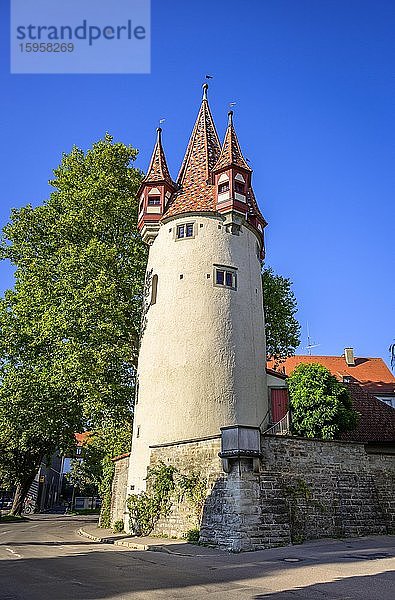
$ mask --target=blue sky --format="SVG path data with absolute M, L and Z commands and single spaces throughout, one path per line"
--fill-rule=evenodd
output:
M 314 354 L 341 354 L 345 346 L 353 346 L 358 356 L 381 356 L 389 363 L 388 345 L 395 339 L 394 270 L 395 124 L 394 120 L 395 4 L 390 0 L 216 0 L 152 2 L 152 71 L 150 75 L 9 75 L 9 24 L 8 2 L 0 2 L 0 126 L 0 223 L 5 225 L 12 207 L 41 203 L 49 194 L 48 180 L 64 152 L 69 152 L 73 144 L 86 149 L 108 130 L 117 139 L 140 149 L 137 166 L 146 169 L 159 119 L 164 117 L 164 144 L 172 174 L 175 178 L 200 102 L 202 82 L 206 73 L 213 75 L 208 96 L 220 136 L 224 133 L 229 102 L 235 102 L 235 124 L 244 153 L 252 162 L 255 193 L 269 225 L 266 231 L 267 261 L 276 271 L 292 279 L 298 301 L 303 340 L 298 353 L 305 353 L 307 320 L 313 340 L 320 344 Z M 12 269 L 4 262 L 0 266 L 0 293 L 12 284 Z

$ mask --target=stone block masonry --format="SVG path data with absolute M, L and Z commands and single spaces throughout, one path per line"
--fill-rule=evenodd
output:
M 123 521 L 125 516 L 125 507 L 127 490 L 128 470 L 130 453 L 126 453 L 112 459 L 114 464 L 114 474 L 112 483 L 112 487 L 110 513 L 110 522 L 113 527 L 115 522 L 121 520 Z
M 151 467 L 160 461 L 173 465 L 183 473 L 199 473 L 208 480 L 208 494 L 205 502 L 200 530 L 201 541 L 229 551 L 255 550 L 326 537 L 349 537 L 395 533 L 395 455 L 367 454 L 363 444 L 333 441 L 311 440 L 293 437 L 267 436 L 262 437 L 262 461 L 260 473 L 253 473 L 249 459 L 235 460 L 229 473 L 224 473 L 218 455 L 221 446 L 219 437 L 158 446 L 151 448 Z M 154 534 L 181 538 L 187 531 L 197 526 L 196 517 L 186 501 L 175 501 L 169 516 L 160 520 L 156 526 Z

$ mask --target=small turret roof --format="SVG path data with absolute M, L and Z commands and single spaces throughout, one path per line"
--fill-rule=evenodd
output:
M 186 151 L 177 182 L 180 189 L 175 195 L 167 211 L 165 216 L 171 216 L 179 213 L 193 211 L 215 211 L 215 203 L 214 187 L 210 180 L 212 170 L 220 155 L 220 144 L 207 99 L 207 92 L 208 84 L 203 85 L 203 98 L 199 111 Z
M 143 182 L 144 183 L 166 182 L 174 188 L 174 183 L 171 178 L 168 168 L 162 144 L 161 136 L 162 130 L 159 126 L 157 130 L 157 137 L 155 146 L 152 155 L 148 170 Z
M 250 172 L 251 170 L 243 156 L 233 124 L 233 111 L 229 111 L 228 116 L 228 124 L 223 143 L 220 156 L 214 167 L 214 171 L 217 171 L 232 165 L 237 166 Z

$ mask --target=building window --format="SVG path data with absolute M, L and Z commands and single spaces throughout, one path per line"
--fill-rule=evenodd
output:
M 157 274 L 156 274 L 154 274 L 152 279 L 151 298 L 150 304 L 153 305 L 156 303 L 157 297 L 158 276 Z
M 178 225 L 177 228 L 177 239 L 188 238 L 189 238 L 193 237 L 194 233 L 194 227 L 193 223 L 186 223 L 188 224 Z
M 218 185 L 218 193 L 221 194 L 226 192 L 229 191 L 229 181 L 222 183 Z
M 152 196 L 148 198 L 148 206 L 155 206 L 160 205 L 160 196 Z
M 215 267 L 215 284 L 218 286 L 225 287 L 231 289 L 237 289 L 237 276 L 235 271 L 223 268 L 219 268 Z
M 245 188 L 244 184 L 236 180 L 235 179 L 234 185 L 235 191 L 236 193 L 245 194 Z
M 140 426 L 138 426 L 137 429 L 136 434 L 136 438 L 139 438 L 140 436 Z

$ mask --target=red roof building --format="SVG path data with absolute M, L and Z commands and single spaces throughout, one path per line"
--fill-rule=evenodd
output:
M 395 378 L 389 369 L 381 358 L 361 357 L 354 357 L 353 348 L 346 348 L 343 356 L 320 356 L 300 355 L 289 357 L 276 367 L 273 360 L 268 361 L 268 367 L 286 375 L 290 375 L 299 364 L 305 364 L 318 363 L 324 366 L 340 381 L 347 383 L 357 383 L 367 392 L 389 405 L 395 408 Z
M 393 444 L 395 441 L 395 410 L 379 400 L 360 385 L 353 383 L 346 384 L 351 396 L 353 407 L 359 414 L 357 425 L 354 430 L 341 433 L 340 439 L 348 441 L 354 441 L 366 443 L 383 442 L 388 442 Z

